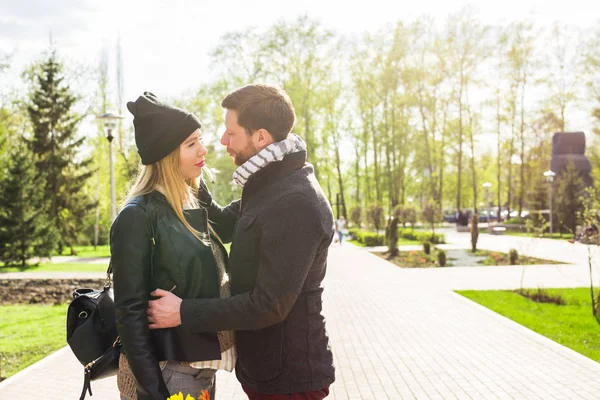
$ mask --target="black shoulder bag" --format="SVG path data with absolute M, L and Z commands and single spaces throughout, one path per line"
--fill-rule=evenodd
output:
M 112 263 L 110 263 L 107 272 L 107 278 L 103 289 L 97 290 L 86 288 L 74 289 L 73 294 L 74 298 L 67 309 L 67 342 L 80 363 L 84 366 L 84 384 L 80 400 L 85 400 L 87 390 L 92 397 L 91 381 L 113 376 L 117 373 L 121 348 L 121 342 L 116 329 L 114 298 L 112 287 Z M 152 241 L 150 262 L 153 263 L 155 242 L 154 235 L 154 228 L 151 223 L 152 234 L 151 243 Z

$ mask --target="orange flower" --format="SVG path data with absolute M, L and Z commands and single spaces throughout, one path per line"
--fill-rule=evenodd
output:
M 210 395 L 208 391 L 207 390 L 203 390 L 200 394 L 198 398 L 198 400 L 210 400 Z

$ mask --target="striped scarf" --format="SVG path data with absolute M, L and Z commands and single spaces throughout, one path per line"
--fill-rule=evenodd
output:
M 306 143 L 296 134 L 290 133 L 287 138 L 281 141 L 273 143 L 263 149 L 235 170 L 233 177 L 236 182 L 242 189 L 250 177 L 270 163 L 281 161 L 286 155 L 302 151 L 306 151 Z

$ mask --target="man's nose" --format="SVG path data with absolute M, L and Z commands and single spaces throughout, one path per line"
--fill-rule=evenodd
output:
M 229 138 L 226 132 L 222 135 L 220 142 L 222 145 L 227 146 L 229 145 Z

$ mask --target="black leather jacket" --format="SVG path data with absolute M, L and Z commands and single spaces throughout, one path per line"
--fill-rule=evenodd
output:
M 220 359 L 220 350 L 216 332 L 193 333 L 180 327 L 150 331 L 145 311 L 152 291 L 157 288 L 171 291 L 181 298 L 219 298 L 218 270 L 211 248 L 194 237 L 178 218 L 164 196 L 159 191 L 133 199 L 121 212 L 112 225 L 110 241 L 114 286 L 117 328 L 123 344 L 123 348 L 137 382 L 137 399 L 165 400 L 169 395 L 158 362 L 165 360 L 188 361 L 199 361 Z M 199 232 L 208 234 L 206 209 L 185 210 L 187 222 Z M 223 252 L 225 251 L 218 240 L 214 240 Z

